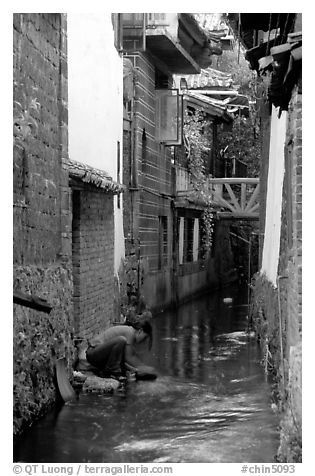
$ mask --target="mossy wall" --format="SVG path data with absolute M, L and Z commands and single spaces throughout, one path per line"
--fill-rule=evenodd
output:
M 14 305 L 13 321 L 14 333 L 14 378 L 13 382 L 14 402 L 14 434 L 18 433 L 46 411 L 57 400 L 57 391 L 55 373 L 55 365 L 58 358 L 65 357 L 68 364 L 68 369 L 71 369 L 74 358 L 74 347 L 72 343 L 73 331 L 72 290 L 72 273 L 69 267 L 59 264 L 55 264 L 47 267 L 27 266 L 14 266 L 14 287 L 25 293 L 35 295 L 46 300 L 53 308 L 50 314 L 27 308 L 20 305 Z

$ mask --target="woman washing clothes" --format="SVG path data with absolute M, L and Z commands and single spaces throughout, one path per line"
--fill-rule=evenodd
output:
M 86 358 L 88 362 L 98 370 L 99 376 L 120 379 L 125 378 L 127 370 L 128 371 L 136 374 L 136 378 L 156 378 L 155 370 L 151 367 L 145 366 L 137 356 L 136 351 L 140 343 L 148 341 L 150 350 L 152 345 L 152 327 L 149 321 L 145 321 L 138 324 L 137 328 L 127 325 L 119 325 L 111 327 L 102 332 L 90 340 L 86 353 Z

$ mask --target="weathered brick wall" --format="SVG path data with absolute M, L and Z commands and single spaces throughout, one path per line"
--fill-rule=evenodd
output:
M 113 310 L 114 300 L 114 224 L 113 195 L 100 192 L 75 191 L 73 197 L 73 264 L 74 298 L 75 330 L 77 335 L 88 338 L 109 326 L 114 318 Z
M 14 14 L 14 99 L 15 103 L 14 112 L 15 117 L 19 116 L 22 110 L 27 111 L 35 122 L 26 138 L 14 148 L 14 216 L 14 263 L 52 263 L 69 250 L 69 196 L 67 171 L 63 168 L 62 159 L 67 157 L 67 87 L 65 19 L 59 14 Z M 32 107 L 35 101 L 38 109 Z M 66 250 L 62 249 L 65 244 Z
M 283 297 L 282 306 L 285 309 L 287 342 L 286 355 L 289 356 L 290 350 L 290 346 L 295 345 L 299 342 L 302 328 L 302 96 L 296 87 L 289 106 L 289 116 L 287 133 L 286 138 L 286 168 L 284 182 L 284 193 L 282 211 L 282 223 L 279 274 L 285 277 L 281 281 L 281 285 Z
M 280 280 L 281 300 L 281 309 L 284 331 L 286 374 L 287 397 L 285 411 L 285 416 L 282 426 L 281 441 L 279 453 L 284 461 L 293 461 L 300 456 L 300 452 L 302 420 L 302 343 L 301 339 L 302 327 L 302 95 L 297 86 L 293 92 L 289 108 L 289 118 L 286 139 L 286 167 L 284 183 L 284 197 L 282 211 L 282 223 L 279 274 L 285 277 Z
M 285 147 L 285 171 L 283 191 L 280 254 L 278 271 L 279 279 L 279 286 L 275 289 L 269 281 L 262 276 L 256 276 L 253 289 L 252 302 L 252 312 L 255 326 L 261 339 L 265 353 L 266 366 L 272 365 L 278 381 L 282 414 L 280 440 L 278 455 L 279 460 L 283 462 L 301 461 L 302 394 L 302 370 L 301 347 L 302 315 L 302 95 L 297 86 L 293 92 L 288 112 L 288 120 Z M 282 329 L 280 333 L 280 324 Z
M 71 249 L 71 213 L 69 199 L 68 174 L 66 166 L 68 146 L 67 139 L 67 86 L 66 23 L 65 16 L 60 14 L 14 14 L 14 118 L 25 128 L 15 129 L 13 186 L 14 210 L 14 288 L 46 299 L 54 307 L 49 315 L 17 305 L 14 310 L 14 432 L 18 432 L 46 409 L 56 399 L 55 372 L 56 358 L 65 356 L 70 367 L 73 357 L 71 338 L 73 330 Z M 27 123 L 33 124 L 29 129 Z

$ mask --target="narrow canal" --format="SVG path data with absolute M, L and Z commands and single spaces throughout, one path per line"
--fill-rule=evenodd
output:
M 271 408 L 271 383 L 267 381 L 260 363 L 261 355 L 254 336 L 248 331 L 246 296 L 227 288 L 221 293 L 213 294 L 183 305 L 176 311 L 167 311 L 153 318 L 154 340 L 151 353 L 143 356 L 144 360 L 158 369 L 159 376 L 156 381 L 129 382 L 125 391 L 111 395 L 81 394 L 78 401 L 65 405 L 59 411 L 53 411 L 30 428 L 17 442 L 14 449 L 14 460 L 24 462 L 43 462 L 68 463 L 83 462 L 134 463 L 159 462 L 206 463 L 273 462 L 278 446 L 277 418 Z M 231 297 L 234 302 L 226 302 Z

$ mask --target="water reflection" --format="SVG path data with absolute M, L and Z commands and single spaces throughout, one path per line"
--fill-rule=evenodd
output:
M 181 306 L 176 312 L 166 312 L 153 319 L 154 339 L 152 352 L 143 356 L 149 364 L 153 365 L 160 371 L 157 381 L 131 382 L 125 392 L 111 396 L 81 395 L 79 401 L 64 406 L 59 413 L 51 413 L 22 436 L 15 449 L 15 460 L 29 462 L 234 462 L 272 462 L 278 446 L 277 421 L 271 410 L 270 385 L 266 380 L 259 362 L 260 354 L 254 337 L 247 332 L 247 308 L 243 306 L 242 296 L 235 294 L 233 304 L 228 305 L 222 301 L 230 290 L 225 290 L 225 295 L 215 294 Z

